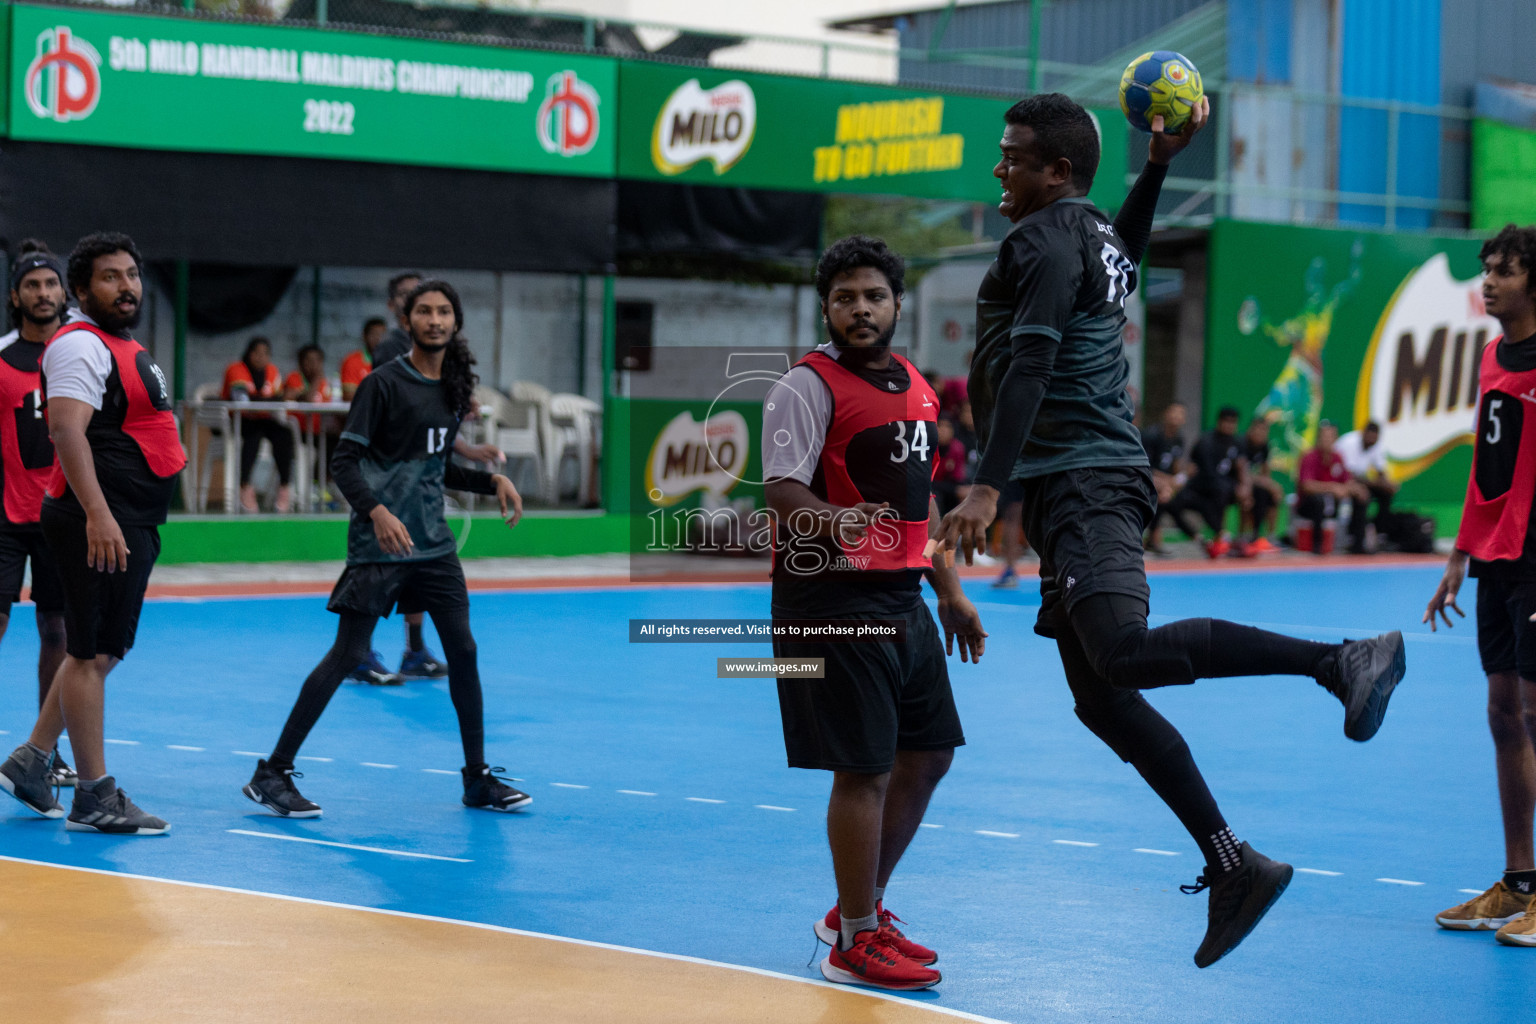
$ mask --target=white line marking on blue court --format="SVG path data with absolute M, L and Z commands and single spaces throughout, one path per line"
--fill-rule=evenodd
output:
M 1423 886 L 1423 882 L 1398 879 L 1394 878 L 1384 877 L 1382 878 L 1377 878 L 1376 881 L 1389 884 L 1408 886 Z
M 1143 854 L 1166 856 L 1177 856 L 1181 855 L 1178 851 L 1170 851 L 1148 848 L 1136 848 L 1132 851 Z
M 1461 893 L 1475 895 L 1482 895 L 1482 890 L 1466 889 L 1464 888 L 1457 891 Z
M 257 831 L 237 829 L 230 829 L 226 832 L 233 834 L 290 841 L 405 857 L 460 863 L 473 863 L 472 860 L 428 854 L 395 850 L 336 842 L 296 836 Z
M 1304 868 L 1297 868 L 1296 871 L 1303 873 L 1329 877 L 1337 877 L 1341 876 L 1341 872 L 1332 871 L 1320 869 Z
M 426 773 L 453 775 L 458 775 L 462 773 L 456 771 L 431 768 L 423 768 L 422 771 Z
M 925 823 L 921 823 L 920 827 L 924 828 L 935 829 L 941 829 L 945 826 L 938 824 Z
M 657 795 L 655 792 L 630 790 L 626 789 L 621 789 L 616 791 L 623 794 L 653 797 Z
M 268 755 L 259 752 L 235 750 L 230 753 L 236 756 L 264 758 Z
M 585 785 L 573 784 L 559 782 L 555 782 L 550 784 L 555 787 L 573 789 L 587 789 L 591 787 Z
M 326 757 L 308 756 L 300 755 L 295 759 L 324 763 L 329 763 L 333 762 L 333 758 Z
M 1019 834 L 988 830 L 975 830 L 975 834 L 993 837 L 1006 838 L 1019 838 Z
M 371 762 L 360 762 L 361 766 L 371 767 L 383 769 L 397 769 L 399 765 Z
M 759 809 L 783 812 L 795 812 L 795 808 L 773 805 L 766 805 L 760 804 L 754 806 Z
M 133 740 L 115 739 L 108 738 L 104 740 L 104 743 L 118 745 L 140 745 L 140 741 Z
M 726 801 L 710 798 L 688 797 L 684 799 L 691 802 L 711 804 L 724 804 Z
M 167 744 L 167 749 L 191 752 L 204 752 L 205 748 L 196 746 L 192 746 L 173 744 Z
M 1099 844 L 1095 842 L 1090 842 L 1060 839 L 1053 839 L 1052 843 L 1060 845 L 1064 845 L 1078 847 L 1097 847 Z

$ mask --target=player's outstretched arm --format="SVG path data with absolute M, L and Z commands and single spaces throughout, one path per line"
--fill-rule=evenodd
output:
M 1164 119 L 1159 115 L 1153 118 L 1151 126 L 1153 130 L 1149 146 L 1149 161 L 1155 164 L 1166 165 L 1191 143 L 1193 138 L 1208 122 L 1210 111 L 1209 97 L 1203 96 L 1194 108 L 1184 130 L 1178 134 L 1169 134 L 1163 131 Z
M 1465 614 L 1457 605 L 1457 595 L 1466 575 L 1468 559 L 1467 554 L 1458 549 L 1453 551 L 1447 563 L 1442 579 L 1428 605 L 1422 621 L 1431 625 L 1432 632 L 1437 631 L 1436 616 L 1437 612 L 1448 628 L 1453 628 L 1454 624 L 1446 611 L 1447 606 L 1455 611 L 1459 617 L 1465 618 Z
M 929 539 L 924 555 L 932 558 L 932 572 L 929 578 L 938 598 L 938 617 L 945 634 L 946 654 L 953 656 L 955 639 L 959 637 L 962 662 L 977 663 L 984 652 L 985 640 L 989 634 L 984 630 L 977 610 L 963 592 L 957 570 L 947 551 L 938 550 L 936 539 L 940 520 L 936 503 L 930 499 Z

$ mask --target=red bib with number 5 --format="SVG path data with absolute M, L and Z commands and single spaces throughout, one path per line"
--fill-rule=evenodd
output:
M 1506 370 L 1497 361 L 1500 338 L 1484 348 L 1480 369 L 1480 399 L 1472 470 L 1456 547 L 1479 561 L 1519 560 L 1523 555 L 1536 487 L 1536 370 L 1520 372 Z

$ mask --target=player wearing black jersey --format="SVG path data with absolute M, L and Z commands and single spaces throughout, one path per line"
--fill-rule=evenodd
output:
M 1209 966 L 1240 943 L 1290 881 L 1291 866 L 1270 860 L 1234 838 L 1178 732 L 1143 700 L 1138 690 L 1210 677 L 1279 674 L 1311 675 L 1346 705 L 1345 735 L 1360 742 L 1374 736 L 1405 665 L 1400 633 L 1341 645 L 1311 643 L 1220 620 L 1194 618 L 1151 629 L 1141 538 L 1155 507 L 1155 492 L 1127 393 L 1128 367 L 1121 341 L 1124 300 L 1135 287 L 1167 164 L 1205 123 L 1210 106 L 1203 99 L 1183 136 L 1166 134 L 1155 119 L 1148 163 L 1113 223 L 1086 199 L 1098 165 L 1100 143 L 1090 115 L 1066 96 L 1046 93 L 1010 108 L 994 175 L 1002 181 L 1001 212 L 1015 223 L 978 292 L 977 348 L 969 385 L 983 450 L 974 489 L 940 526 L 939 541 L 972 557 L 995 514 L 997 495 L 1010 478 L 1024 481 L 1024 530 L 1041 556 L 1042 605 L 1035 632 L 1056 640 L 1080 719 L 1124 760 L 1131 762 L 1191 833 L 1207 862 L 1191 893 L 1210 887 L 1208 931 L 1195 956 L 1197 966 Z
M 346 568 L 334 588 L 327 608 L 340 616 L 337 640 L 304 684 L 271 756 L 260 761 L 244 794 L 282 817 L 318 817 L 322 808 L 302 796 L 293 783 L 295 755 L 345 676 L 368 654 L 376 622 L 394 610 L 429 613 L 442 640 L 449 667 L 449 690 L 458 718 L 465 759 L 463 804 L 470 807 L 507 812 L 527 806 L 532 798 L 504 783 L 484 760 L 482 695 L 465 578 L 443 512 L 444 487 L 496 496 L 508 525 L 515 525 L 522 511 L 519 493 L 506 477 L 463 468 L 450 461 L 454 440 L 478 379 L 462 331 L 463 313 L 458 293 L 445 281 L 430 279 L 419 282 L 406 297 L 403 307 L 414 344 L 409 355 L 376 368 L 358 387 L 332 466 L 332 476 L 351 506 Z

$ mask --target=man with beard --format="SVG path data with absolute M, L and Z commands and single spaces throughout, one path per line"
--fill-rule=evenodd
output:
M 1406 664 L 1401 633 L 1341 645 L 1314 643 L 1216 619 L 1189 619 L 1148 629 L 1148 596 L 1142 539 L 1158 500 L 1127 392 L 1129 370 L 1123 346 L 1124 300 L 1135 287 L 1167 165 L 1207 122 L 1209 103 L 1202 99 L 1182 135 L 1167 134 L 1155 118 L 1147 165 L 1113 223 L 1087 200 L 1101 152 L 1092 116 L 1065 95 L 1043 93 L 1009 108 L 994 175 L 1003 183 L 999 210 L 1015 224 L 978 291 L 978 346 L 969 388 L 984 449 L 974 488 L 963 503 L 944 517 L 939 542 L 972 558 L 996 512 L 997 497 L 1010 478 L 1024 481 L 1024 530 L 1040 555 L 1042 604 L 1035 631 L 1056 641 L 1080 720 L 1124 760 L 1132 764 L 1188 830 L 1205 859 L 1205 870 L 1187 892 L 1210 890 L 1207 933 L 1193 960 L 1207 968 L 1239 944 L 1285 889 L 1294 870 L 1237 841 L 1204 782 L 1182 736 L 1140 696 L 1140 689 L 1217 677 L 1289 674 L 1312 677 L 1345 706 L 1345 736 L 1361 742 L 1375 735 Z
M 421 613 L 405 614 L 406 644 L 398 673 L 389 673 L 376 650 L 350 674 L 351 678 L 375 684 L 389 684 L 412 678 L 443 678 L 449 674 L 449 667 L 425 646 L 423 634 L 424 618 Z M 421 281 L 421 274 L 413 271 L 396 274 L 390 278 L 387 287 L 387 306 L 395 323 L 371 351 L 370 368 L 377 369 L 411 352 L 412 340 L 404 308 L 405 299 Z M 475 463 L 499 464 L 506 462 L 506 455 L 493 443 L 472 444 L 460 435 L 454 442 L 454 453 Z
M 813 928 L 833 948 L 820 967 L 827 980 L 892 989 L 925 989 L 941 981 L 934 952 L 904 937 L 883 902 L 885 886 L 921 821 L 930 797 L 964 740 L 936 627 L 921 598 L 920 579 L 930 573 L 950 650 L 959 635 L 962 660 L 980 659 L 986 634 L 952 567 L 929 562 L 925 548 L 939 514 L 931 496 L 938 398 L 908 361 L 889 351 L 903 294 L 904 262 L 881 241 L 855 235 L 831 245 L 817 265 L 816 284 L 831 341 L 806 356 L 777 382 L 764 403 L 763 452 L 767 502 L 777 521 L 771 608 L 776 625 L 793 621 L 894 622 L 903 634 L 876 643 L 789 639 L 774 633 L 775 656 L 824 659 L 824 678 L 784 678 L 777 683 L 789 766 L 834 773 L 826 821 L 839 901 Z
M 52 474 L 54 451 L 41 405 L 40 364 L 46 341 L 58 330 L 67 310 L 63 265 L 42 243 L 28 239 L 20 243 L 18 260 L 11 270 L 9 300 L 15 329 L 0 339 L 0 478 L 3 482 L 3 499 L 0 503 L 0 637 L 7 631 L 13 604 L 19 600 L 26 566 L 31 561 L 31 593 L 40 640 L 38 667 L 40 708 L 65 655 L 64 602 L 56 568 L 39 524 L 43 493 Z M 56 751 L 51 780 L 55 786 L 73 787 L 76 775 Z
M 141 260 L 133 241 L 124 234 L 98 233 L 83 237 L 69 256 L 67 277 L 82 314 L 49 340 L 42 359 L 42 385 L 58 463 L 42 504 L 41 527 L 60 571 L 66 607 L 67 653 L 30 736 L 0 767 L 0 784 L 35 812 L 54 819 L 64 814 L 46 783 L 55 746 L 67 723 L 79 775 L 66 829 L 120 835 L 158 835 L 169 830 L 166 821 L 141 811 L 106 773 L 103 736 L 105 679 L 132 646 L 149 576 L 160 549 L 158 525 L 164 522 L 178 474 L 186 464 L 163 374 L 145 349 L 126 333 L 138 320 L 142 303 Z

